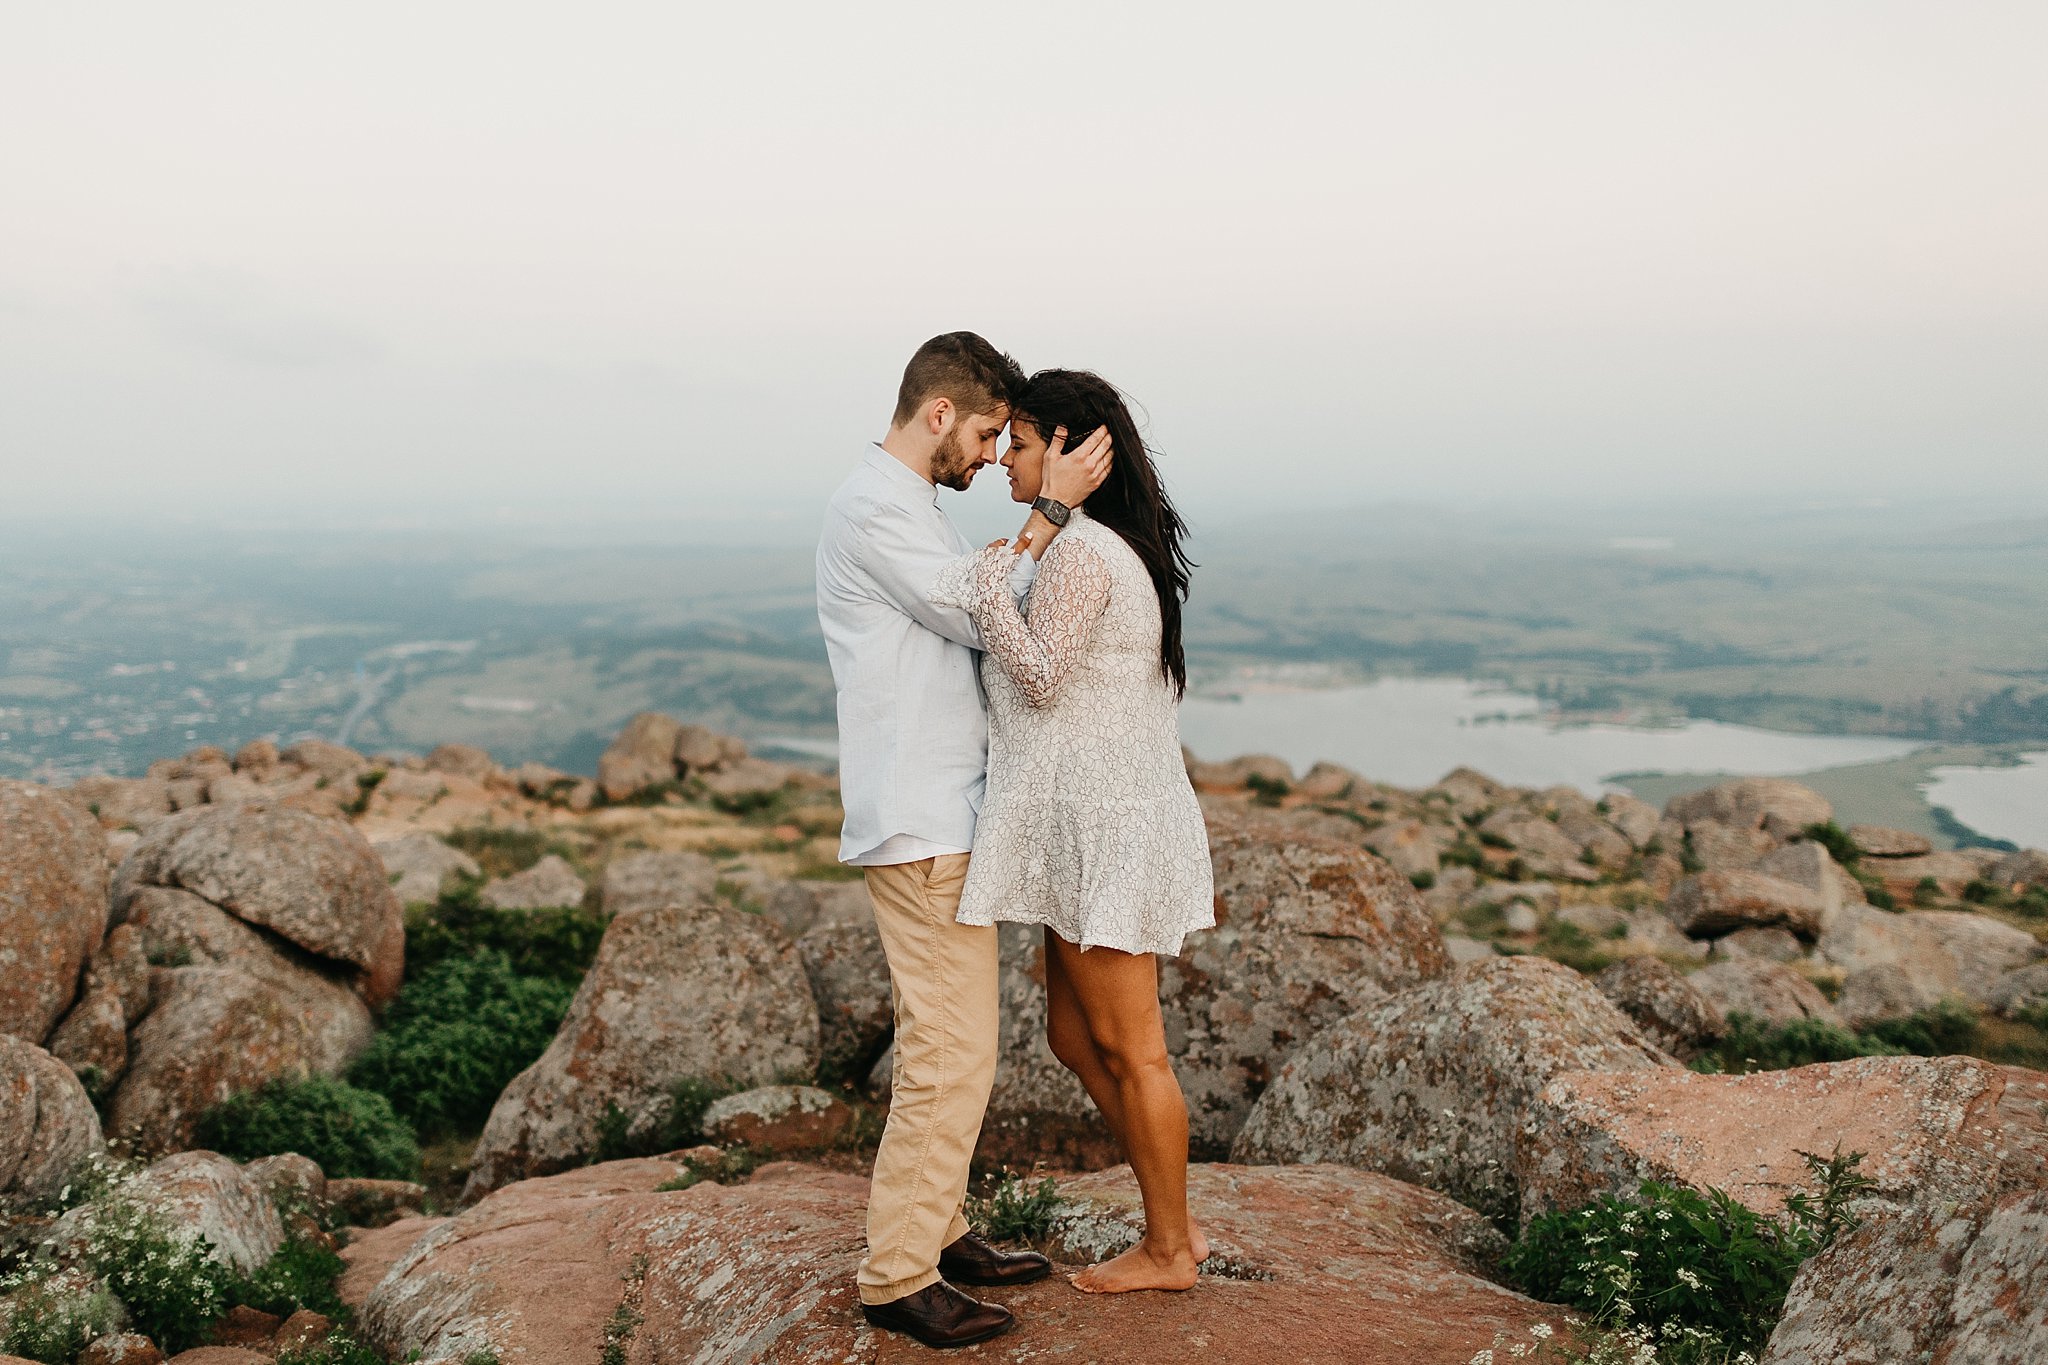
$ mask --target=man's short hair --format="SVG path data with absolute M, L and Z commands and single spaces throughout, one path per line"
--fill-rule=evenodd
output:
M 920 346 L 905 368 L 891 425 L 900 427 L 911 421 L 925 404 L 938 397 L 948 398 L 962 413 L 990 414 L 1003 406 L 1013 406 L 1027 379 L 1019 364 L 976 333 L 962 331 L 936 336 Z

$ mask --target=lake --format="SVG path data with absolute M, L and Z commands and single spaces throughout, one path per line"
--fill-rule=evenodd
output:
M 2048 751 L 2023 754 L 2017 767 L 1936 767 L 1921 790 L 1931 804 L 1948 808 L 1956 819 L 1978 831 L 2028 847 L 2048 848 Z
M 1651 771 L 1786 775 L 1901 756 L 1921 746 L 1913 741 L 1879 737 L 1794 734 L 1699 719 L 1665 727 L 1554 722 L 1536 697 L 1455 678 L 1386 678 L 1362 685 L 1317 689 L 1249 685 L 1233 698 L 1189 697 L 1180 708 L 1182 741 L 1202 759 L 1216 760 L 1254 752 L 1278 755 L 1301 772 L 1320 758 L 1340 764 L 1378 781 L 1405 787 L 1429 786 L 1455 766 L 1469 766 L 1510 785 L 1538 787 L 1566 783 L 1592 794 L 1613 789 L 1615 774 Z

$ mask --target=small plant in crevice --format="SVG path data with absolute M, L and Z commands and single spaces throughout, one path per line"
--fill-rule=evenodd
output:
M 598 1142 L 590 1160 L 599 1162 L 654 1155 L 703 1143 L 702 1121 L 704 1113 L 713 1101 L 748 1088 L 747 1083 L 730 1078 L 685 1077 L 672 1082 L 657 1119 L 636 1121 L 636 1116 L 615 1104 L 608 1104 L 598 1123 Z
M 1292 789 L 1290 783 L 1282 779 L 1272 778 L 1256 773 L 1250 773 L 1245 778 L 1246 787 L 1251 791 L 1255 804 L 1272 807 L 1279 806 Z
M 341 807 L 343 812 L 352 817 L 360 816 L 366 813 L 374 793 L 388 775 L 387 769 L 375 768 L 358 774 L 355 779 L 357 790 L 356 795 Z
M 743 1146 L 717 1149 L 715 1155 L 692 1154 L 683 1158 L 683 1172 L 658 1185 L 656 1189 L 661 1192 L 683 1191 L 701 1183 L 726 1184 L 742 1183 L 769 1158 L 768 1154 Z
M 995 1241 L 1035 1241 L 1047 1237 L 1064 1202 L 1052 1177 L 1046 1177 L 1033 1184 L 1005 1170 L 986 1197 L 970 1195 L 966 1202 L 965 1214 L 971 1224 L 984 1236 Z

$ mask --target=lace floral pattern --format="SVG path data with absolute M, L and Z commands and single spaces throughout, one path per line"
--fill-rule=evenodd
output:
M 958 920 L 983 926 L 1000 921 L 1043 924 L 1079 946 L 1176 956 L 1186 933 L 1214 925 L 1212 876 L 1205 827 L 1181 758 L 1174 693 L 1159 668 L 1160 617 L 1156 592 L 1141 561 L 1115 533 L 1078 512 L 1045 555 L 1022 607 L 1008 590 L 1011 550 L 996 546 L 962 559 L 942 572 L 930 595 L 937 602 L 970 610 L 987 648 L 981 667 L 990 721 L 989 780 Z

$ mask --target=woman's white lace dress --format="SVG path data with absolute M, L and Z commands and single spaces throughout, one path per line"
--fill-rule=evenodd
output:
M 1008 547 L 991 547 L 946 569 L 932 591 L 933 600 L 970 610 L 987 646 L 980 669 L 991 722 L 988 785 L 957 920 L 978 926 L 1004 921 L 1047 925 L 1070 943 L 1176 956 L 1186 933 L 1214 925 L 1212 872 L 1203 818 L 1187 777 L 1177 731 L 1176 697 L 1161 670 L 1161 618 L 1156 590 L 1141 560 L 1116 533 L 1078 511 L 1044 555 L 1021 610 L 1007 583 L 1014 558 Z

